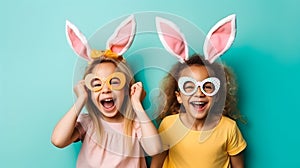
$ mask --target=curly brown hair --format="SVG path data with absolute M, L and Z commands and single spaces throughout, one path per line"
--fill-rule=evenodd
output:
M 177 82 L 180 76 L 182 70 L 189 67 L 193 65 L 205 66 L 207 69 L 210 76 L 217 77 L 220 81 L 221 85 L 219 90 L 214 101 L 214 107 L 212 107 L 211 112 L 220 112 L 221 109 L 223 115 L 235 120 L 239 120 L 243 121 L 242 117 L 237 107 L 237 96 L 236 98 L 237 90 L 237 86 L 234 75 L 231 69 L 225 65 L 217 62 L 210 63 L 206 60 L 199 54 L 195 54 L 183 63 L 178 62 L 174 65 L 169 72 L 163 79 L 161 83 L 161 88 L 162 92 L 160 94 L 158 99 L 159 103 L 157 114 L 159 114 L 158 123 L 165 117 L 169 115 L 177 114 L 181 111 L 184 110 L 178 102 L 174 91 L 179 91 L 178 84 Z

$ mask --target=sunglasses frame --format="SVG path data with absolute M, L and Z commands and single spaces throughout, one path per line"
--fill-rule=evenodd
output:
M 201 91 L 201 92 L 207 96 L 214 96 L 218 91 L 220 87 L 220 81 L 219 79 L 215 77 L 211 77 L 207 78 L 202 81 L 198 81 L 191 77 L 183 76 L 185 77 L 180 77 L 178 81 L 178 86 L 180 90 L 184 95 L 189 96 L 195 93 L 198 89 L 199 86 Z M 207 93 L 203 88 L 204 84 L 206 83 L 209 82 L 213 84 L 215 89 L 212 93 Z M 191 82 L 196 85 L 195 86 L 194 90 L 190 92 L 186 92 L 183 87 L 186 82 Z
M 86 75 L 85 79 L 85 84 L 88 89 L 94 92 L 97 92 L 101 90 L 105 84 L 110 88 L 108 89 L 115 90 L 120 90 L 125 86 L 126 82 L 126 78 L 124 73 L 120 72 L 115 72 L 109 75 L 109 76 L 105 78 L 101 78 L 95 74 L 89 73 L 91 74 Z M 120 85 L 117 87 L 113 87 L 110 83 L 111 79 L 113 79 L 114 78 L 118 78 L 120 81 Z M 93 87 L 91 84 L 94 79 L 97 79 L 101 81 L 101 86 Z

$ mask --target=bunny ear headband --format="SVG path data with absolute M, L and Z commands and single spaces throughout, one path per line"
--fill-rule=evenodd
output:
M 236 17 L 234 13 L 221 20 L 213 26 L 207 35 L 204 43 L 203 48 L 205 59 L 212 63 L 219 57 L 229 49 L 233 42 L 235 38 L 236 30 Z M 176 25 L 170 21 L 156 16 L 156 24 L 157 30 L 160 40 L 167 51 L 178 58 L 181 63 L 184 63 L 184 61 L 188 60 L 188 48 L 187 43 L 184 36 Z
M 118 59 L 123 60 L 122 54 L 126 52 L 131 45 L 133 41 L 135 35 L 136 27 L 136 23 L 133 14 L 126 19 L 117 27 L 115 31 L 110 37 L 107 41 L 106 46 L 106 51 L 91 49 L 87 41 L 85 36 L 81 33 L 77 27 L 70 22 L 66 20 L 66 33 L 69 44 L 76 54 L 89 62 L 92 62 L 93 60 L 102 56 Z

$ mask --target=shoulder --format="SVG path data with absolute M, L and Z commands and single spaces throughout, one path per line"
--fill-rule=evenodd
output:
M 82 121 L 91 120 L 91 118 L 88 114 L 84 113 L 83 113 L 79 115 L 77 120 L 78 122 Z
M 84 113 L 82 115 L 81 113 L 78 117 L 77 122 L 81 124 L 81 126 L 85 128 L 86 129 L 90 123 L 91 124 L 92 124 L 92 120 L 90 116 L 88 114 Z
M 228 133 L 228 135 L 233 136 L 242 136 L 242 135 L 238 126 L 236 122 L 235 120 L 234 122 L 234 120 L 227 117 L 223 116 L 219 125 L 219 129 L 220 127 L 223 131 Z
M 228 117 L 224 116 L 222 116 L 221 121 L 223 124 L 228 125 L 232 125 L 230 126 L 235 125 L 236 125 L 236 121 Z
M 165 117 L 160 124 L 159 128 L 161 129 L 159 130 L 162 130 L 167 127 L 171 125 L 179 118 L 179 114 L 173 114 L 175 115 L 170 115 Z
M 179 114 L 173 114 L 175 115 L 170 115 L 165 117 L 162 121 L 162 123 L 170 123 L 174 122 L 179 118 Z
M 228 117 L 224 116 L 223 117 L 222 115 L 221 120 L 218 126 L 216 126 L 223 129 L 221 130 L 226 130 L 231 131 L 237 129 L 238 126 L 237 125 L 236 121 Z
M 222 117 L 222 121 L 221 122 L 223 123 L 222 128 L 222 132 L 226 133 L 224 137 L 227 136 L 227 151 L 230 156 L 236 155 L 242 151 L 246 148 L 247 144 L 242 134 L 237 125 L 236 121 L 233 120 L 227 117 Z M 221 129 L 218 130 L 221 131 Z

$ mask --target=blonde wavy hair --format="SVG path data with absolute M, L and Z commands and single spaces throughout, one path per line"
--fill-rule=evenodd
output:
M 215 97 L 214 104 L 219 103 L 219 105 L 215 105 L 214 109 L 210 112 L 220 112 L 222 109 L 222 115 L 226 116 L 232 119 L 237 120 L 244 122 L 244 120 L 241 115 L 237 107 L 237 86 L 234 75 L 230 68 L 225 65 L 215 62 L 211 64 L 200 55 L 194 54 L 184 63 L 179 62 L 173 66 L 167 75 L 163 79 L 161 83 L 161 89 L 162 91 L 159 96 L 159 102 L 158 111 L 155 113 L 159 114 L 157 121 L 158 123 L 165 117 L 169 115 L 178 114 L 179 112 L 184 110 L 178 102 L 174 91 L 179 91 L 178 84 L 177 82 L 180 76 L 182 70 L 189 67 L 193 65 L 205 66 L 207 69 L 210 76 L 216 77 L 220 79 L 221 85 L 219 90 Z
M 116 67 L 116 71 L 122 72 L 125 74 L 126 78 L 126 83 L 124 88 L 126 92 L 128 89 L 128 93 L 125 96 L 124 101 L 120 110 L 120 111 L 124 117 L 124 126 L 125 124 L 124 131 L 125 135 L 130 136 L 131 136 L 134 123 L 135 113 L 132 106 L 129 95 L 131 86 L 135 83 L 133 75 L 128 65 L 124 62 L 120 60 L 101 56 L 90 63 L 86 69 L 83 79 L 84 79 L 86 75 L 90 74 L 96 66 L 102 63 L 111 63 L 115 65 Z M 94 129 L 96 132 L 99 142 L 100 142 L 102 135 L 102 129 L 100 117 L 102 116 L 102 114 L 97 107 L 96 107 L 91 98 L 91 92 L 92 91 L 88 90 L 88 99 L 86 105 L 86 106 L 88 113 L 92 120 Z

